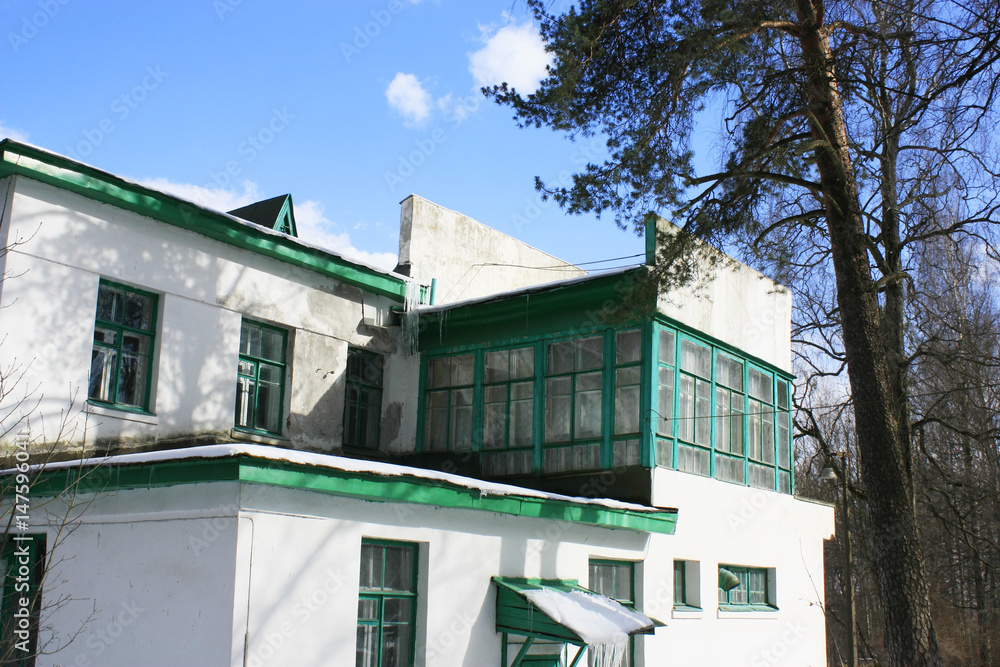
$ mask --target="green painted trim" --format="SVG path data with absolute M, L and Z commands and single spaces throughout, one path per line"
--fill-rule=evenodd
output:
M 407 281 L 352 262 L 342 257 L 304 245 L 294 238 L 284 235 L 278 236 L 256 228 L 251 224 L 237 221 L 228 215 L 210 210 L 61 156 L 7 139 L 0 142 L 0 178 L 16 174 L 107 204 L 131 211 L 241 249 L 247 250 L 390 298 L 401 303 L 405 300 Z
M 86 466 L 43 471 L 33 483 L 32 494 L 38 496 L 58 495 L 71 488 L 78 492 L 98 492 L 222 481 L 234 481 L 300 489 L 376 502 L 397 502 L 460 509 L 478 510 L 516 516 L 565 521 L 600 527 L 652 533 L 675 534 L 677 510 L 652 508 L 647 511 L 609 507 L 574 501 L 515 494 L 505 495 L 484 494 L 480 490 L 441 480 L 433 480 L 406 474 L 392 475 L 348 471 L 260 458 L 239 454 L 231 457 L 203 459 L 189 459 L 108 466 Z
M 489 331 L 490 345 L 516 346 L 516 341 L 533 340 L 541 336 L 562 334 L 571 337 L 585 337 L 610 328 L 618 329 L 636 325 L 642 321 L 608 321 L 605 315 L 620 304 L 623 296 L 639 275 L 644 275 L 648 268 L 638 267 L 630 271 L 567 284 L 559 284 L 536 291 L 498 296 L 494 299 L 450 307 L 444 310 L 420 314 L 420 351 L 434 353 L 463 346 L 475 346 L 483 343 L 483 331 Z

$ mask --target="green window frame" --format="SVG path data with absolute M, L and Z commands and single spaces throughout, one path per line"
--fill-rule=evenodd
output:
M 545 473 L 558 473 L 601 468 L 601 446 L 604 434 L 605 350 L 605 337 L 602 333 L 593 336 L 548 342 L 546 346 L 546 359 L 544 413 L 543 466 Z
M 106 280 L 101 278 L 98 293 L 90 374 L 88 384 L 88 402 L 131 411 L 149 412 L 158 314 L 158 294 Z
M 424 398 L 424 428 L 423 441 L 424 451 L 468 451 L 472 449 L 476 356 L 473 352 L 430 359 L 427 364 Z
M 658 364 L 650 382 L 654 393 L 651 420 L 655 422 L 655 465 L 735 483 L 789 494 L 793 493 L 794 473 L 793 468 L 791 384 L 780 372 L 755 362 L 729 347 L 705 340 L 683 327 L 657 321 L 654 340 L 658 340 Z
M 414 665 L 416 630 L 418 548 L 414 543 L 375 540 L 364 538 L 361 545 L 356 655 L 356 667 L 408 667 Z
M 773 597 L 773 584 L 774 570 L 766 568 L 738 566 L 725 564 L 719 564 L 719 586 L 718 590 L 720 610 L 763 610 L 770 611 L 778 609 Z
M 38 650 L 38 638 L 45 564 L 46 536 L 42 534 L 7 533 L 0 537 L 3 543 L 0 549 L 0 620 L 0 665 L 7 667 L 33 667 Z M 27 628 L 23 628 L 17 615 L 19 610 L 28 610 Z M 27 636 L 15 634 L 26 629 Z
M 535 345 L 484 351 L 483 359 L 483 403 L 482 464 L 484 474 L 492 476 L 515 475 L 531 475 L 533 464 L 535 417 Z
M 687 606 L 687 582 L 686 561 L 680 560 L 674 560 L 673 564 L 674 568 L 674 606 Z
M 235 411 L 235 428 L 270 435 L 281 435 L 284 421 L 284 410 L 288 332 L 284 329 L 244 318 L 241 325 Z
M 590 590 L 612 599 L 629 609 L 636 610 L 635 595 L 635 562 L 627 561 L 591 558 L 589 562 L 589 586 Z M 629 643 L 629 650 L 621 664 L 624 667 L 629 667 L 635 664 L 635 637 L 631 637 Z
M 379 445 L 383 387 L 384 357 L 376 353 L 349 345 L 345 381 L 345 404 L 343 446 L 367 449 L 377 449 Z
M 644 348 L 643 330 L 639 328 L 616 331 L 614 335 L 615 349 L 614 382 L 614 423 L 612 437 L 612 464 L 614 468 L 641 465 L 642 411 L 643 355 Z

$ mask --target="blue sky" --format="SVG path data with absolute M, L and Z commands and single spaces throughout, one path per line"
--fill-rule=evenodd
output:
M 510 111 L 482 98 L 479 85 L 509 81 L 523 91 L 534 88 L 548 59 L 523 4 L 514 0 L 387 0 L 340 2 L 266 2 L 262 0 L 175 0 L 169 3 L 65 0 L 0 0 L 3 31 L 0 70 L 6 93 L 0 108 L 0 133 L 225 210 L 279 194 L 292 193 L 301 237 L 391 268 L 398 246 L 399 202 L 411 192 L 458 211 L 564 259 L 579 263 L 639 254 L 644 244 L 634 233 L 618 230 L 609 218 L 566 216 L 553 202 L 541 203 L 533 187 L 535 175 L 554 181 L 601 155 L 600 141 L 572 141 L 548 130 L 518 129 Z

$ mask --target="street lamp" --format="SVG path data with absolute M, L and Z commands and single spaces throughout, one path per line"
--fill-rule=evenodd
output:
M 848 488 L 848 469 L 849 455 L 847 451 L 831 453 L 826 465 L 820 474 L 820 480 L 827 481 L 840 481 L 842 494 L 841 495 L 843 538 L 844 542 L 843 547 L 844 561 L 843 565 L 846 601 L 848 612 L 848 623 L 850 639 L 850 645 L 848 654 L 847 667 L 858 667 L 858 648 L 856 628 L 856 612 L 853 585 L 853 560 L 850 527 Z M 835 459 L 840 459 L 840 465 L 836 463 Z

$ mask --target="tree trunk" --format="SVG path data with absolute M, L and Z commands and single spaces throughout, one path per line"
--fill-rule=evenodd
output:
M 823 0 L 796 0 L 800 29 L 799 35 L 807 81 L 805 92 L 813 137 L 824 144 L 815 155 L 823 195 L 836 282 L 844 346 L 852 392 L 862 477 L 867 490 L 875 563 L 885 621 L 886 654 L 891 667 L 939 667 L 941 663 L 930 612 L 930 604 L 914 510 L 912 488 L 905 473 L 910 451 L 899 424 L 882 315 L 871 273 L 861 213 L 858 188 L 849 153 L 848 138 L 827 39 L 823 29 Z

